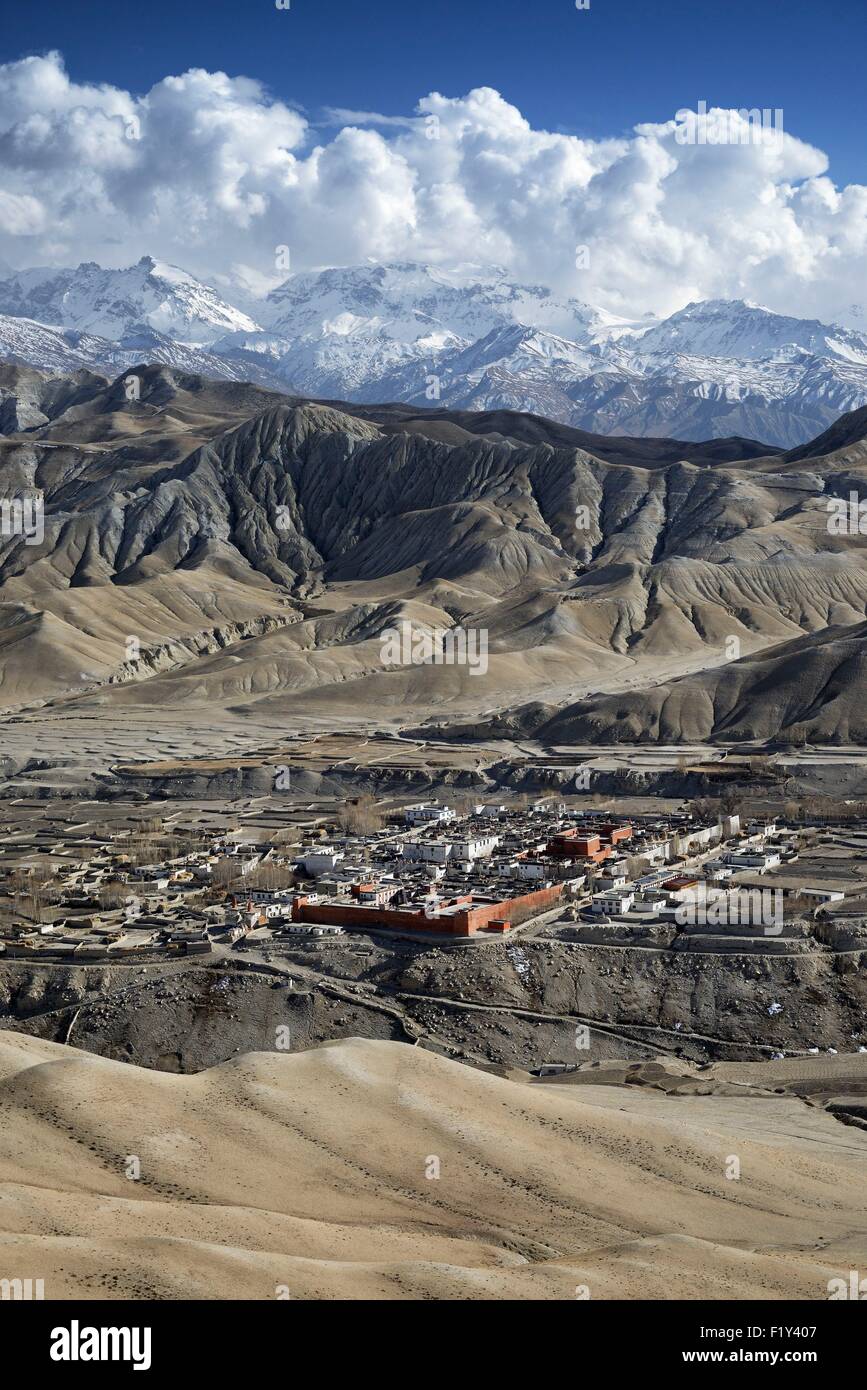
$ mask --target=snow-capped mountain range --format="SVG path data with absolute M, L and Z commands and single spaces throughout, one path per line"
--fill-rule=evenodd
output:
M 88 262 L 74 269 L 28 269 L 0 279 L 0 357 L 59 373 L 85 367 L 115 374 L 147 359 L 221 378 L 248 379 L 297 394 L 365 402 L 396 401 L 456 409 L 532 411 L 594 433 L 663 436 L 692 440 L 739 435 L 790 448 L 817 434 L 842 413 L 867 404 L 867 333 L 782 315 L 742 300 L 696 302 L 665 319 L 621 319 L 576 299 L 560 299 L 544 286 L 515 284 L 504 272 L 467 267 L 451 270 L 409 263 L 362 266 L 293 275 L 264 298 L 242 309 L 182 270 L 145 256 L 133 267 L 113 271 Z
M 178 268 L 144 256 L 136 265 L 122 270 L 107 270 L 92 262 L 61 270 L 38 269 L 21 271 L 0 282 L 0 312 L 109 339 L 120 339 L 133 328 L 145 324 L 155 332 L 189 343 L 209 343 L 225 332 L 254 330 L 257 326 L 253 320 L 221 299 L 215 290 Z

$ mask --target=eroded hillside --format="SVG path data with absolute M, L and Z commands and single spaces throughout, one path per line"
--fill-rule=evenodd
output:
M 145 366 L 110 383 L 85 373 L 64 382 L 15 369 L 4 385 L 7 432 L 0 444 L 6 497 L 41 498 L 41 534 L 7 535 L 0 550 L 0 699 L 8 711 L 48 700 L 102 713 L 201 706 L 277 722 L 299 715 L 363 719 L 483 716 L 534 700 L 564 712 L 550 728 L 555 738 L 765 738 L 796 726 L 822 738 L 862 739 L 860 645 L 867 606 L 864 537 L 829 525 L 829 502 L 857 495 L 867 462 L 863 412 L 842 422 L 816 445 L 827 452 L 759 458 L 744 444 L 741 464 L 701 445 L 679 460 L 674 442 L 606 441 L 598 454 L 571 441 L 567 430 L 522 416 L 474 417 L 298 402 L 261 389 Z M 485 634 L 485 663 L 423 664 L 384 656 L 384 637 L 405 625 Z M 767 661 L 782 663 L 772 681 L 783 688 L 802 657 L 811 672 L 803 689 L 755 714 Z

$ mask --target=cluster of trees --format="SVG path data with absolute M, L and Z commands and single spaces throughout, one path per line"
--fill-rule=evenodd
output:
M 743 797 L 731 789 L 716 797 L 701 797 L 692 799 L 687 806 L 689 813 L 706 821 L 714 821 L 723 816 L 736 815 L 743 812 Z
M 42 922 L 45 908 L 59 900 L 59 895 L 50 883 L 52 876 L 47 868 L 38 867 L 29 873 L 19 869 L 15 870 L 7 877 L 6 885 L 11 891 L 11 907 L 13 916 L 38 924 Z
M 269 891 L 274 891 L 295 886 L 297 880 L 294 871 L 287 866 L 268 863 L 262 863 L 249 874 L 239 879 L 244 886 Z
M 381 829 L 384 823 L 384 816 L 373 795 L 363 794 L 345 805 L 337 817 L 337 824 L 340 830 L 346 834 L 372 834 Z

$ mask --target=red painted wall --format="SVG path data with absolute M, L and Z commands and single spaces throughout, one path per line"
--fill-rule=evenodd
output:
M 493 922 L 505 922 L 516 925 L 556 904 L 562 896 L 564 884 L 558 883 L 548 888 L 536 890 L 513 899 L 467 907 L 459 912 L 437 918 L 427 918 L 422 910 L 404 910 L 385 907 L 371 908 L 339 904 L 312 903 L 304 897 L 293 898 L 292 921 L 310 924 L 373 927 L 383 926 L 403 931 L 424 931 L 468 937 Z M 457 900 L 470 903 L 470 898 Z

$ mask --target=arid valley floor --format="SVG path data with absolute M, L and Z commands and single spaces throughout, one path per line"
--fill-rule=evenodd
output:
M 50 1299 L 827 1299 L 834 1281 L 867 1264 L 867 726 L 864 721 L 867 584 L 862 536 L 828 528 L 828 498 L 846 498 L 867 468 L 867 409 L 845 416 L 809 446 L 767 453 L 745 441 L 608 440 L 518 412 L 477 413 L 316 402 L 150 364 L 136 371 L 140 394 L 90 371 L 63 377 L 3 366 L 5 474 L 44 505 L 42 539 L 5 538 L 0 553 L 0 1278 L 41 1280 Z M 483 632 L 485 664 L 385 659 L 392 632 Z

